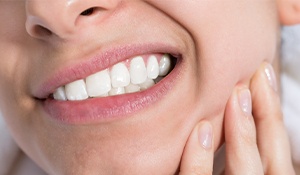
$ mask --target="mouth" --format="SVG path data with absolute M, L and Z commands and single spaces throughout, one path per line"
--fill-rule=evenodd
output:
M 165 77 L 172 71 L 176 64 L 177 59 L 169 54 L 165 53 L 166 54 L 150 54 L 137 56 L 118 63 L 110 67 L 103 70 L 90 75 L 83 79 L 76 80 L 64 85 L 57 88 L 53 94 L 50 94 L 49 98 L 52 98 L 56 100 L 67 101 L 79 101 L 88 99 L 92 98 L 113 96 L 131 93 L 134 93 L 146 90 L 150 88 L 159 82 Z
M 80 64 L 62 72 L 59 72 L 40 87 L 37 98 L 46 114 L 50 118 L 66 124 L 76 125 L 101 123 L 113 121 L 117 119 L 125 118 L 145 109 L 157 101 L 162 100 L 175 85 L 175 82 L 179 79 L 182 65 L 182 56 L 174 48 L 166 47 L 157 47 L 158 49 L 147 46 L 143 46 L 136 49 L 129 49 L 125 52 L 121 51 L 122 54 L 112 54 L 120 57 L 117 59 L 108 59 L 109 53 L 104 53 L 104 57 L 98 56 L 95 60 L 91 59 L 87 64 Z M 98 65 L 96 63 L 103 63 Z

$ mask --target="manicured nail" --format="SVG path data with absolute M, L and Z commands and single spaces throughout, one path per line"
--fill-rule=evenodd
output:
M 203 148 L 208 150 L 209 149 L 212 147 L 212 128 L 210 124 L 208 123 L 205 123 L 201 124 L 198 130 L 199 138 L 200 143 Z
M 273 67 L 269 64 L 268 63 L 265 67 L 265 70 L 264 71 L 270 85 L 277 93 L 277 82 Z
M 248 116 L 251 116 L 252 114 L 252 107 L 251 94 L 249 89 L 245 88 L 244 89 L 240 89 L 238 92 L 238 95 L 240 107 L 243 112 Z

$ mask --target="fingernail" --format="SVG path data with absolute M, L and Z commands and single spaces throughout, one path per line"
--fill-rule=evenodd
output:
M 210 124 L 208 123 L 205 123 L 201 124 L 198 130 L 199 134 L 199 139 L 201 146 L 205 149 L 210 149 L 212 146 L 212 129 Z
M 265 70 L 264 71 L 267 78 L 270 86 L 277 92 L 277 82 L 273 67 L 269 64 L 268 63 L 265 67 Z
M 249 89 L 245 88 L 238 91 L 239 104 L 241 109 L 247 116 L 251 116 L 252 114 L 252 107 L 251 94 Z

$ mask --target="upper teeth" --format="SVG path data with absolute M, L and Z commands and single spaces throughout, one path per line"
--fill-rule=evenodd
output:
M 129 69 L 128 71 L 127 64 L 128 60 L 124 62 L 118 63 L 109 68 L 96 73 L 89 76 L 84 79 L 77 80 L 60 87 L 53 93 L 53 98 L 57 100 L 84 100 L 90 97 L 102 97 L 112 95 L 116 95 L 120 94 L 136 92 L 147 89 L 151 87 L 155 84 L 155 80 L 160 80 L 162 76 L 164 76 L 168 74 L 171 68 L 171 62 L 169 54 L 159 55 L 151 55 L 146 58 L 139 56 L 135 57 L 130 60 Z

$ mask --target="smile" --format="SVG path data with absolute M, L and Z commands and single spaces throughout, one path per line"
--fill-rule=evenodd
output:
M 139 111 L 149 110 L 149 106 L 153 105 L 157 102 L 166 100 L 165 96 L 169 94 L 179 80 L 183 69 L 183 62 L 182 56 L 176 48 L 170 46 L 158 44 L 145 44 L 147 45 L 128 46 L 116 48 L 96 54 L 96 56 L 84 59 L 79 64 L 68 66 L 63 69 L 54 72 L 52 76 L 41 84 L 34 95 L 41 105 L 41 110 L 45 112 L 48 119 L 53 119 L 61 123 L 76 125 L 80 125 L 110 122 L 115 120 L 132 116 Z
M 95 73 L 83 79 L 77 80 L 60 87 L 51 95 L 55 100 L 59 100 L 66 101 L 66 100 L 73 101 L 85 100 L 89 98 L 104 97 L 125 94 L 129 93 L 133 93 L 145 90 L 151 87 L 157 83 L 167 75 L 173 69 L 175 64 L 173 59 L 171 59 L 169 54 L 152 54 L 148 55 L 143 55 L 134 57 L 118 63 L 109 68 Z

